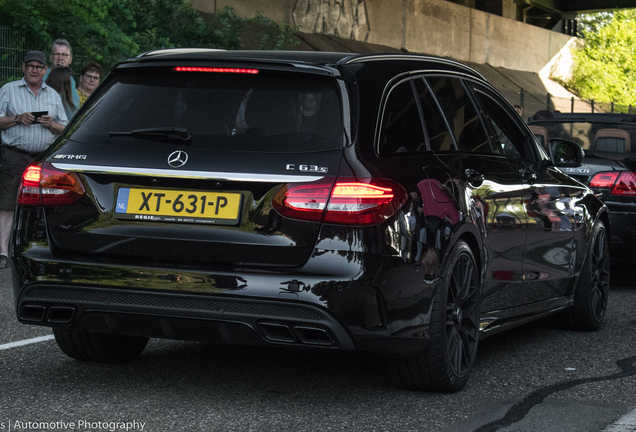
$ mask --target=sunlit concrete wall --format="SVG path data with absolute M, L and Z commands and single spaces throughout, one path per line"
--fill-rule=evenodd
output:
M 282 24 L 300 27 L 300 31 L 307 33 L 324 33 L 397 48 L 403 48 L 411 52 L 425 53 L 454 58 L 458 60 L 489 64 L 493 66 L 539 73 L 570 41 L 570 37 L 499 16 L 475 10 L 469 7 L 441 0 L 212 0 L 193 0 L 193 7 L 204 12 L 213 13 L 226 6 L 230 6 L 238 16 L 252 16 L 260 14 Z

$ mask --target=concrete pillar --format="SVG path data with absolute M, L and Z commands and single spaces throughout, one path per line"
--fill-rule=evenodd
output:
M 517 4 L 513 1 L 515 0 L 503 0 L 502 7 L 502 17 L 514 20 L 518 19 L 517 18 Z

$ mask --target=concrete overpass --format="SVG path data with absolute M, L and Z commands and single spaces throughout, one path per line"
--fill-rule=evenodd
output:
M 549 105 L 553 109 L 570 112 L 573 95 L 547 78 L 557 64 L 567 64 L 570 46 L 576 42 L 576 18 L 579 13 L 626 8 L 636 8 L 636 0 L 266 0 L 193 0 L 193 7 L 203 12 L 213 13 L 229 5 L 238 16 L 253 16 L 258 13 L 281 24 L 300 27 L 298 49 L 327 50 L 351 52 L 384 52 L 395 50 L 432 54 L 455 59 L 467 63 L 478 70 L 502 92 L 511 103 L 524 105 L 527 116 Z M 585 104 L 577 100 L 576 111 L 586 111 Z
M 522 5 L 527 5 L 548 11 L 568 13 L 576 13 L 578 14 L 613 10 L 618 9 L 636 8 L 636 3 L 632 0 L 548 0 L 515 0 L 515 3 Z
M 538 73 L 557 56 L 576 34 L 576 15 L 583 12 L 636 7 L 636 0 L 371 0 L 193 0 L 193 6 L 202 12 L 213 13 L 226 6 L 232 7 L 238 16 L 252 16 L 258 13 L 280 23 L 299 27 L 302 33 L 333 35 L 343 38 L 417 52 L 439 55 L 463 61 Z

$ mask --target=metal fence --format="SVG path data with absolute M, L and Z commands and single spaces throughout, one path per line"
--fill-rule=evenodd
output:
M 617 104 L 613 102 L 607 103 L 590 100 L 584 100 L 576 97 L 566 98 L 556 97 L 548 93 L 534 93 L 503 91 L 504 97 L 513 105 L 518 105 L 522 107 L 523 111 L 523 117 L 526 119 L 533 116 L 537 111 L 544 110 L 548 110 L 553 112 L 572 113 L 613 113 L 636 114 L 636 106 Z
M 48 53 L 50 47 L 37 46 L 29 36 L 10 28 L 0 26 L 0 84 L 23 77 L 22 66 L 22 61 L 26 51 L 33 50 L 39 50 Z

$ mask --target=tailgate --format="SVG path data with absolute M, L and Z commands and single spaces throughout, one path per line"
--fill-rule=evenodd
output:
M 90 108 L 83 109 L 68 128 L 64 141 L 60 141 L 48 155 L 46 162 L 58 170 L 77 173 L 86 190 L 85 196 L 74 205 L 45 208 L 50 239 L 56 249 L 69 254 L 167 262 L 182 265 L 216 264 L 290 267 L 302 265 L 311 256 L 321 223 L 284 218 L 273 209 L 272 200 L 281 187 L 291 183 L 332 182 L 341 160 L 344 137 L 340 90 L 334 78 L 266 69 L 256 74 L 232 73 L 178 72 L 172 67 L 148 67 L 114 72 L 100 89 Z

